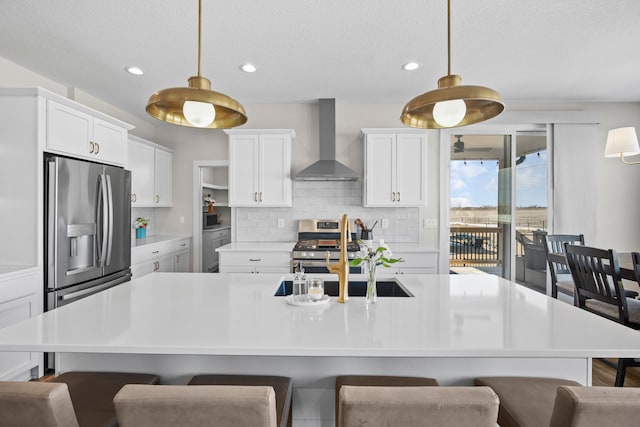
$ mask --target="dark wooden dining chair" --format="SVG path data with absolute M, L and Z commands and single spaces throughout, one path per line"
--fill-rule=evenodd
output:
M 640 252 L 633 252 L 631 253 L 634 272 L 635 272 L 636 281 L 640 286 Z
M 583 234 L 576 235 L 562 234 L 556 234 L 554 235 L 545 235 L 545 241 L 544 248 L 551 278 L 551 296 L 556 299 L 559 292 L 574 297 L 574 286 L 570 271 L 564 256 L 564 247 L 565 243 L 576 245 L 585 245 Z
M 634 329 L 640 329 L 640 301 L 626 296 L 622 283 L 622 279 L 617 255 L 615 251 L 583 246 L 565 245 L 566 257 L 575 285 L 577 306 L 581 308 Z M 619 359 L 617 369 L 615 385 L 619 387 L 623 386 L 627 367 L 640 366 L 640 362 L 635 359 Z

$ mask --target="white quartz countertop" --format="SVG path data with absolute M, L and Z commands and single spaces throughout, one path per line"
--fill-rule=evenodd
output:
M 191 238 L 191 235 L 151 235 L 147 237 L 142 239 L 131 239 L 131 246 L 132 248 L 155 244 L 160 243 L 176 241 Z
M 296 242 L 233 242 L 217 249 L 218 252 L 231 251 L 245 251 L 268 252 L 272 251 L 277 252 L 292 252 Z M 438 249 L 419 243 L 396 243 L 386 242 L 393 252 L 439 252 Z M 380 241 L 374 241 L 376 244 Z
M 362 297 L 353 297 L 345 304 L 338 304 L 333 297 L 328 305 L 307 308 L 287 305 L 284 298 L 272 296 L 283 275 L 265 274 L 153 273 L 124 284 L 0 330 L 0 351 L 57 351 L 61 352 L 220 355 L 289 356 L 422 357 L 640 357 L 640 334 L 633 330 L 491 275 L 406 275 L 398 280 L 416 296 L 412 298 L 378 298 L 377 304 L 367 305 Z
M 245 252 L 249 251 L 260 252 L 292 252 L 296 242 L 234 242 L 215 249 L 219 252 L 227 252 L 238 251 Z

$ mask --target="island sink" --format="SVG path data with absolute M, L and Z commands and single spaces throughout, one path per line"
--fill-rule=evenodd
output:
M 377 297 L 413 297 L 414 295 L 398 282 L 393 280 L 386 281 L 377 281 Z M 348 295 L 351 297 L 364 297 L 366 292 L 366 281 L 349 281 L 348 286 Z M 286 296 L 292 294 L 293 284 L 292 280 L 286 280 L 281 282 L 274 295 L 275 296 Z M 324 283 L 325 294 L 333 297 L 337 297 L 339 292 L 339 282 L 325 280 Z

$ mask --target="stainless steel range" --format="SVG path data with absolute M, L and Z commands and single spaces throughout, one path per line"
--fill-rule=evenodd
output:
M 329 259 L 331 263 L 339 260 L 340 254 L 340 220 L 330 220 L 304 219 L 299 221 L 298 230 L 298 240 L 293 249 L 291 271 L 294 272 L 296 268 L 300 266 L 308 273 L 328 273 L 326 266 L 325 254 L 329 251 Z M 356 234 L 352 232 L 351 237 L 352 241 L 347 244 L 347 254 L 349 259 L 354 258 L 359 249 L 359 245 L 356 241 Z M 361 273 L 361 267 L 350 267 L 350 273 L 356 274 Z M 351 230 L 355 230 L 355 224 L 351 221 Z

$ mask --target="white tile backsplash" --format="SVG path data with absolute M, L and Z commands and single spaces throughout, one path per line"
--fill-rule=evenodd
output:
M 236 208 L 235 217 L 236 241 L 297 241 L 297 225 L 299 219 L 340 219 L 343 213 L 347 213 L 351 219 L 361 218 L 369 228 L 377 219 L 378 223 L 373 232 L 375 240 L 384 239 L 388 242 L 419 242 L 419 208 L 362 208 L 362 181 L 293 181 L 293 208 Z M 383 218 L 388 219 L 389 226 L 386 230 L 380 226 Z M 277 228 L 279 218 L 284 220 L 284 228 Z

